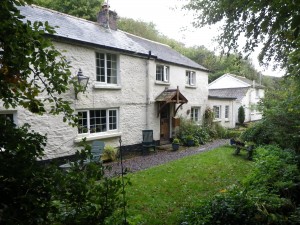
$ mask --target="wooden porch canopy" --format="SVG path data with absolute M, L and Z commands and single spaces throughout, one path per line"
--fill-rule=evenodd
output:
M 174 116 L 175 116 L 179 108 L 184 104 L 188 102 L 188 101 L 179 90 L 179 87 L 176 88 L 178 89 L 166 89 L 154 100 L 159 103 L 159 107 L 157 116 L 159 116 L 159 115 L 164 107 L 170 103 L 179 104 L 175 110 Z

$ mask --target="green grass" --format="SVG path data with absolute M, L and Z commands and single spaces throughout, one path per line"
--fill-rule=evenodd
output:
M 127 207 L 129 220 L 135 218 L 139 218 L 139 224 L 178 224 L 180 212 L 184 207 L 190 207 L 197 204 L 198 200 L 207 198 L 215 194 L 224 189 L 228 186 L 238 182 L 250 171 L 252 165 L 251 161 L 246 160 L 244 156 L 235 156 L 232 154 L 234 150 L 230 147 L 223 147 L 210 151 L 200 154 L 186 157 L 166 164 L 128 175 L 133 185 L 126 187 L 126 192 L 128 203 Z

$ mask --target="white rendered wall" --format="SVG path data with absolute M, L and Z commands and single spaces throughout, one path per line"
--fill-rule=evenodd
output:
M 236 102 L 235 100 L 219 99 L 214 99 L 210 98 L 209 101 L 209 106 L 212 110 L 213 108 L 213 106 L 221 106 L 221 118 L 217 119 L 214 120 L 214 122 L 220 123 L 223 127 L 230 128 L 234 128 L 236 123 L 236 117 L 235 119 L 236 109 Z M 229 119 L 225 118 L 225 106 L 229 106 Z
M 119 138 L 122 137 L 122 145 L 130 145 L 142 143 L 142 129 L 153 129 L 154 133 L 154 139 L 159 140 L 160 136 L 160 119 L 157 115 L 157 104 L 154 99 L 166 88 L 177 88 L 178 85 L 181 92 L 189 101 L 177 114 L 189 117 L 185 112 L 193 106 L 201 107 L 202 115 L 206 107 L 208 92 L 208 77 L 207 73 L 200 71 L 196 71 L 196 79 L 197 83 L 196 88 L 190 88 L 185 86 L 185 73 L 186 69 L 178 66 L 170 65 L 170 83 L 168 86 L 157 84 L 156 79 L 156 61 L 119 54 L 118 52 L 110 52 L 118 55 L 119 59 L 118 69 L 120 81 L 119 85 L 114 88 L 101 87 L 96 81 L 96 70 L 95 49 L 79 46 L 73 44 L 61 43 L 55 42 L 57 49 L 64 51 L 63 53 L 71 63 L 71 72 L 75 77 L 80 67 L 85 76 L 89 76 L 90 80 L 85 93 L 78 93 L 78 100 L 75 100 L 74 90 L 71 88 L 69 92 L 61 96 L 72 102 L 71 106 L 76 110 L 102 109 L 115 108 L 119 109 L 119 130 L 112 132 L 101 133 L 90 135 L 78 135 L 76 126 L 75 128 L 63 122 L 62 116 L 54 116 L 46 114 L 42 116 L 34 115 L 27 111 L 21 108 L 17 108 L 15 112 L 18 125 L 29 123 L 35 131 L 43 134 L 47 134 L 48 142 L 45 151 L 46 159 L 71 155 L 76 152 L 76 144 L 82 137 L 86 136 L 88 141 L 99 140 L 103 140 L 106 145 L 119 146 Z M 5 110 L 0 105 L 0 111 Z M 106 52 L 99 49 L 98 52 Z
M 209 89 L 217 89 L 232 88 L 236 88 L 249 87 L 250 85 L 243 82 L 238 79 L 233 77 L 233 76 L 225 74 L 225 75 L 222 76 L 209 84 Z

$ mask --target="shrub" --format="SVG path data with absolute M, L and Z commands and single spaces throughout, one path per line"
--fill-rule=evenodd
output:
M 274 135 L 276 131 L 272 129 L 271 124 L 264 120 L 258 122 L 253 124 L 243 132 L 242 131 L 241 138 L 244 141 L 250 141 L 254 142 L 258 145 L 267 145 L 272 143 L 276 143 L 276 141 L 274 139 Z
M 211 127 L 213 123 L 214 117 L 214 113 L 212 109 L 210 108 L 206 108 L 206 109 L 203 116 L 203 126 L 207 127 Z
M 243 106 L 240 106 L 238 110 L 238 122 L 241 124 L 243 124 L 245 120 L 245 111 Z
M 83 143 L 79 161 L 75 162 L 68 173 L 60 170 L 56 165 L 45 165 L 36 159 L 42 157 L 46 143 L 46 138 L 37 133 L 30 131 L 30 126 L 26 125 L 17 128 L 6 122 L 3 123 L 0 117 L 0 145 L 6 150 L 0 152 L 0 190 L 1 194 L 0 215 L 0 224 L 17 224 L 21 225 L 40 224 L 72 225 L 83 224 L 102 224 L 117 209 L 123 207 L 123 201 L 121 197 L 122 186 L 120 180 L 111 179 L 104 177 L 104 170 L 101 164 L 91 163 L 84 165 L 82 160 L 91 157 L 90 151 L 91 147 Z
M 175 144 L 179 144 L 180 142 L 181 141 L 177 138 L 174 138 L 172 143 Z
M 188 138 L 190 135 L 195 142 L 196 143 L 204 144 L 206 142 L 210 140 L 210 137 L 206 128 L 196 124 L 192 121 L 181 118 L 181 123 L 179 128 L 178 137 L 182 142 L 182 144 L 187 145 Z
M 104 148 L 103 158 L 104 158 L 111 161 L 115 161 L 117 157 L 117 150 L 116 148 L 109 145 L 106 145 Z
M 104 168 L 102 167 L 100 162 L 92 162 L 84 166 L 79 163 L 77 163 L 65 174 L 60 173 L 56 178 L 56 190 L 52 196 L 53 208 L 57 209 L 56 213 L 51 215 L 52 223 L 60 225 L 103 224 L 109 218 L 110 218 L 117 209 L 121 209 L 123 205 L 123 201 L 121 196 L 122 188 L 121 180 L 117 179 L 111 179 L 104 177 Z
M 234 186 L 226 190 L 222 190 L 221 192 L 210 199 L 205 201 L 201 201 L 199 205 L 196 208 L 185 210 L 181 220 L 181 225 L 213 225 L 217 224 L 224 225 L 233 225 L 237 224 L 252 225 L 261 225 L 268 224 L 268 216 L 264 214 L 264 212 L 257 209 L 257 205 L 262 205 L 265 201 L 270 202 L 271 199 L 277 204 L 277 199 L 270 198 L 274 196 L 267 195 L 262 195 L 263 198 L 257 198 L 250 193 L 238 186 Z
M 293 151 L 283 150 L 275 146 L 269 145 L 271 146 L 266 146 L 257 148 L 254 157 L 255 162 L 255 166 L 253 170 L 249 176 L 244 180 L 244 185 L 250 189 L 259 188 L 265 188 L 269 192 L 284 195 L 288 194 L 289 195 L 293 194 L 289 189 L 293 190 L 295 185 L 297 185 L 300 180 L 300 175 L 297 164 L 296 155 Z M 283 197 L 289 197 L 288 195 Z
M 231 129 L 227 130 L 226 134 L 226 138 L 233 138 L 234 139 L 240 137 L 240 136 L 242 132 L 238 130 L 229 130 Z

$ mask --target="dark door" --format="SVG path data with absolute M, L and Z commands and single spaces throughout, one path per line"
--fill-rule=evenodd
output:
M 170 139 L 170 105 L 168 104 L 161 110 L 160 117 L 160 140 L 161 144 L 169 143 Z

